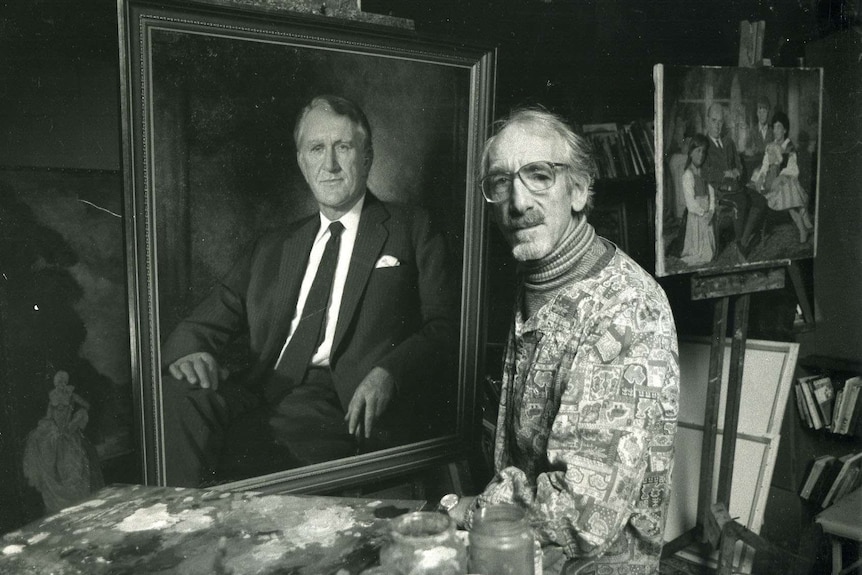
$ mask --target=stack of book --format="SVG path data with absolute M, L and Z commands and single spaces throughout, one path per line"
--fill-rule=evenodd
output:
M 582 130 L 584 135 L 592 144 L 598 167 L 598 178 L 602 179 L 631 177 L 655 172 L 654 121 L 637 121 L 627 124 L 606 123 L 583 125 Z
M 800 497 L 816 505 L 821 508 L 825 508 L 852 492 L 862 484 L 862 451 L 858 452 L 852 452 L 840 457 L 836 457 L 832 455 L 823 455 L 815 459 L 810 463 L 807 473 L 800 489 Z
M 862 432 L 862 386 L 862 377 L 858 376 L 846 378 L 831 377 L 827 375 L 812 375 L 798 379 L 794 388 L 798 411 L 800 416 L 811 429 L 823 429 L 838 434 L 852 435 Z

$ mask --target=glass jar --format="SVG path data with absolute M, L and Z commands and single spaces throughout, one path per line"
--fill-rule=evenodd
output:
M 466 571 L 466 548 L 456 535 L 454 521 L 447 515 L 434 512 L 413 512 L 401 516 L 392 520 L 389 538 L 380 551 L 380 565 L 395 571 L 401 575 L 464 575 Z
M 484 575 L 534 575 L 535 547 L 533 534 L 526 521 L 523 510 L 516 506 L 507 504 L 498 504 L 479 509 L 474 513 L 469 538 L 469 572 Z

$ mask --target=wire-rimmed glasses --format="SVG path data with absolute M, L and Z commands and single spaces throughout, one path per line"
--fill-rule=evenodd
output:
M 555 184 L 557 168 L 568 167 L 568 164 L 545 161 L 537 161 L 523 165 L 515 172 L 505 172 L 501 171 L 491 172 L 480 180 L 480 186 L 485 200 L 490 203 L 499 203 L 508 199 L 514 184 L 515 174 L 529 191 L 535 193 L 547 190 Z

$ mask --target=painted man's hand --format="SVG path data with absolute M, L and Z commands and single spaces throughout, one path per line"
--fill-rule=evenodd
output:
M 374 423 L 386 410 L 396 391 L 395 379 L 383 368 L 374 367 L 356 389 L 350 402 L 345 419 L 348 423 L 349 432 L 353 435 L 359 437 L 364 434 L 364 438 L 370 438 Z
M 227 369 L 221 368 L 215 358 L 209 352 L 197 352 L 187 355 L 173 362 L 168 368 L 171 375 L 177 379 L 186 381 L 193 386 L 198 385 L 202 388 L 207 389 L 217 390 L 220 381 L 226 379 L 229 373 Z

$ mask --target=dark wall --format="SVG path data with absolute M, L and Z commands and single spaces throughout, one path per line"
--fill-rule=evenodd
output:
M 862 193 L 862 147 L 858 144 L 862 129 L 862 103 L 859 98 L 862 93 L 862 37 L 857 31 L 849 30 L 811 43 L 806 51 L 811 65 L 824 67 L 823 134 L 823 155 L 821 160 L 820 189 L 830 192 L 822 194 L 818 206 L 822 232 L 818 244 L 819 256 L 814 263 L 818 309 L 818 328 L 804 340 L 809 353 L 858 360 L 862 357 L 862 289 L 862 274 L 858 273 L 862 263 Z
M 542 102 L 579 121 L 620 121 L 652 116 L 652 64 L 659 63 L 701 65 L 736 65 L 740 21 L 762 19 L 767 23 L 763 55 L 772 59 L 774 65 L 796 65 L 807 42 L 846 26 L 852 17 L 851 0 L 718 0 L 694 2 L 687 0 L 440 0 L 433 2 L 394 0 L 366 0 L 361 4 L 366 11 L 413 18 L 418 32 L 457 37 L 499 46 L 498 109 L 505 110 L 516 104 Z M 120 166 L 116 3 L 110 0 L 92 0 L 85 4 L 68 0 L 3 3 L 0 7 L 0 111 L 0 165 L 116 169 Z
M 115 3 L 107 0 L 94 0 L 85 4 L 64 0 L 46 0 L 30 2 L 0 2 L 0 144 L 0 166 L 13 166 L 118 170 L 120 166 L 118 51 Z
M 772 59 L 774 65 L 795 66 L 804 53 L 805 43 L 843 25 L 841 3 L 810 0 L 795 2 L 748 0 L 720 0 L 693 2 L 689 0 L 464 0 L 413 3 L 394 0 L 363 0 L 363 9 L 414 18 L 417 30 L 450 35 L 499 45 L 498 106 L 502 111 L 515 104 L 541 102 L 566 112 L 577 121 L 620 121 L 653 115 L 652 65 L 658 63 L 685 65 L 737 65 L 740 20 L 765 20 L 764 56 Z

